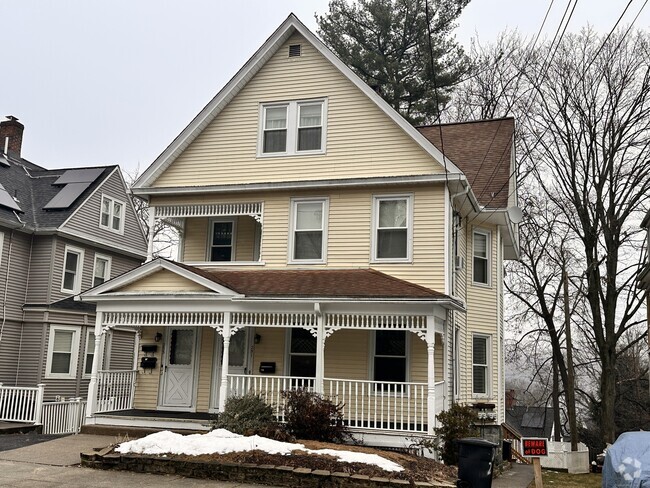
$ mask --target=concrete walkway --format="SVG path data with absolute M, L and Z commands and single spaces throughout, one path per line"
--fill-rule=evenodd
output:
M 493 480 L 492 484 L 492 488 L 527 488 L 534 479 L 534 474 L 532 465 L 513 463 L 511 469 L 506 471 L 499 477 Z
M 102 448 L 119 441 L 114 436 L 102 436 L 81 434 L 79 435 L 72 435 L 41 443 L 6 451 L 0 452 L 0 460 L 25 462 L 32 463 L 56 466 L 70 466 L 80 464 L 80 452 L 85 451 L 91 451 L 96 448 Z

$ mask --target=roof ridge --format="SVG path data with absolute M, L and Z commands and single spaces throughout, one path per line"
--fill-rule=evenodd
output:
M 433 128 L 442 126 L 463 125 L 469 124 L 482 123 L 497 122 L 505 120 L 515 120 L 515 116 L 506 116 L 502 117 L 485 119 L 479 119 L 463 121 L 455 122 L 449 122 L 434 124 L 423 125 L 413 126 L 417 129 L 426 128 Z

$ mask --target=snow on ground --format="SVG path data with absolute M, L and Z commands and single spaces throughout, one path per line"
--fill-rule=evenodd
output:
M 339 461 L 352 463 L 354 462 L 375 465 L 389 472 L 396 472 L 403 471 L 404 467 L 378 455 L 341 450 L 327 449 L 310 450 L 302 444 L 282 442 L 258 436 L 244 436 L 232 433 L 224 429 L 217 429 L 205 434 L 179 435 L 168 431 L 158 432 L 136 440 L 122 443 L 115 450 L 120 453 L 155 454 L 178 454 L 191 455 L 214 454 L 259 450 L 272 454 L 288 455 L 296 449 L 310 454 L 335 456 Z

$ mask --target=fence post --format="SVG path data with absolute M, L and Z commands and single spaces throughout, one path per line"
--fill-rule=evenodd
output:
M 81 426 L 81 421 L 84 417 L 84 416 L 81 410 L 81 403 L 82 397 L 78 397 L 73 399 L 74 405 L 73 426 L 74 430 L 74 434 L 79 434 Z
M 45 384 L 42 383 L 37 385 L 38 390 L 37 393 L 35 405 L 34 424 L 42 424 L 42 414 L 44 398 L 44 392 Z

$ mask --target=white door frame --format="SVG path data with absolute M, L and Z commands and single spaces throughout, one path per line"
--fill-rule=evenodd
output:
M 165 329 L 165 335 L 163 344 L 163 348 L 161 360 L 161 372 L 159 384 L 159 390 L 157 406 L 157 410 L 180 411 L 195 412 L 197 404 L 197 396 L 200 358 L 199 358 L 201 335 L 201 327 L 194 327 L 180 326 L 178 327 L 169 327 Z M 166 380 L 166 372 L 169 360 L 169 351 L 171 336 L 171 331 L 176 329 L 193 329 L 195 338 L 193 354 L 192 383 L 192 391 L 189 407 L 184 407 L 168 406 L 164 404 Z

